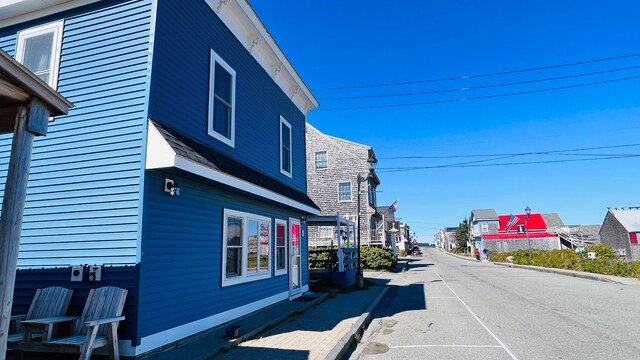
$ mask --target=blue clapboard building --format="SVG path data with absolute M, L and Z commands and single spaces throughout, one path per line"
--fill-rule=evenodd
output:
M 126 321 L 120 325 L 121 354 L 131 356 L 140 355 L 277 302 L 295 298 L 308 289 L 306 216 L 320 211 L 306 194 L 305 117 L 318 103 L 245 0 L 141 0 L 137 1 L 53 0 L 0 3 L 0 48 L 14 57 L 76 105 L 67 115 L 51 119 L 48 136 L 35 140 L 20 249 L 13 313 L 25 312 L 37 288 L 56 285 L 75 289 L 70 312 L 80 312 L 89 289 L 109 285 L 130 289 L 125 308 Z M 11 143 L 10 134 L 0 137 L 0 184 L 5 182 Z

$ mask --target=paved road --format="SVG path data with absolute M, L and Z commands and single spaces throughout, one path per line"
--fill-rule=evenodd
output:
M 399 276 L 390 277 L 392 288 L 376 311 L 372 322 L 359 345 L 351 355 L 351 359 L 585 359 L 640 359 L 640 285 L 621 285 L 528 270 L 502 267 L 485 262 L 481 263 L 453 257 L 430 247 L 425 252 L 425 256 L 409 263 L 408 270 Z

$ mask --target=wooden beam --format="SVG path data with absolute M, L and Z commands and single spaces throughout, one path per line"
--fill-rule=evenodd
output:
M 28 131 L 35 134 L 37 136 L 43 136 L 47 134 L 47 130 L 48 128 L 50 111 L 47 107 L 45 103 L 38 99 L 33 99 L 28 106 Z
M 0 76 L 0 98 L 4 98 L 14 102 L 27 103 L 30 97 L 29 93 L 28 93 L 18 86 L 11 82 L 10 82 L 5 78 Z
M 34 74 L 4 51 L 0 49 L 0 76 L 15 84 L 19 84 L 21 88 L 28 93 L 42 100 L 52 112 L 52 116 L 67 114 L 69 109 L 74 105 L 45 83 Z
M 29 116 L 27 107 L 20 107 L 17 115 L 5 188 L 0 219 L 0 359 L 5 360 L 7 348 L 7 339 L 10 321 L 10 314 L 12 308 L 22 223 L 26 197 L 28 179 L 31 161 L 33 144 L 35 136 L 32 132 L 28 131 L 28 120 Z

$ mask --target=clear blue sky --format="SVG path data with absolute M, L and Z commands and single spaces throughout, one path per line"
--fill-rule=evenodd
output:
M 338 108 L 415 103 L 522 92 L 640 76 L 640 56 L 530 72 L 408 85 L 325 91 L 318 89 L 478 75 L 592 60 L 640 53 L 640 2 L 634 1 L 348 1 L 250 0 L 251 5 L 320 103 L 320 107 L 309 114 L 307 121 L 326 134 L 373 146 L 380 161 L 377 169 L 381 182 L 378 205 L 388 205 L 399 197 L 397 217 L 407 222 L 423 241 L 431 241 L 438 228 L 456 225 L 474 209 L 493 208 L 500 214 L 522 213 L 527 205 L 536 213 L 557 212 L 566 224 L 602 224 L 608 206 L 640 206 L 640 157 L 603 160 L 503 166 L 422 169 L 389 173 L 388 168 L 425 167 L 482 160 L 481 164 L 582 159 L 618 155 L 640 154 L 640 146 L 571 152 L 575 155 L 527 155 L 486 162 L 486 158 L 413 159 L 392 159 L 397 157 L 524 153 L 640 143 L 640 78 L 554 91 L 427 105 L 354 110 L 327 111 Z M 465 88 L 560 77 L 604 71 L 608 73 L 516 85 L 419 95 L 343 100 L 330 100 L 326 98 L 381 95 Z

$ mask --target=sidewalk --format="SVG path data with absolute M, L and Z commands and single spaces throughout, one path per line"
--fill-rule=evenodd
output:
M 384 283 L 375 279 L 367 278 L 368 287 L 361 290 L 351 290 L 345 293 L 339 293 L 333 298 L 329 297 L 326 301 L 264 332 L 254 339 L 243 342 L 237 347 L 222 355 L 218 358 L 243 360 L 250 359 L 337 359 L 346 351 L 356 333 L 365 323 L 373 305 L 377 303 L 376 299 L 381 298 L 385 288 Z
M 347 289 L 330 293 L 306 293 L 300 298 L 293 301 L 284 301 L 232 322 L 240 326 L 240 337 L 230 340 L 225 338 L 224 326 L 217 327 L 195 337 L 178 342 L 160 351 L 156 351 L 139 358 L 145 360 L 158 360 L 181 359 L 187 360 L 222 359 L 337 359 L 346 351 L 356 334 L 367 324 L 371 310 L 385 294 L 387 280 L 378 277 L 381 273 L 374 272 L 365 274 L 365 289 Z

